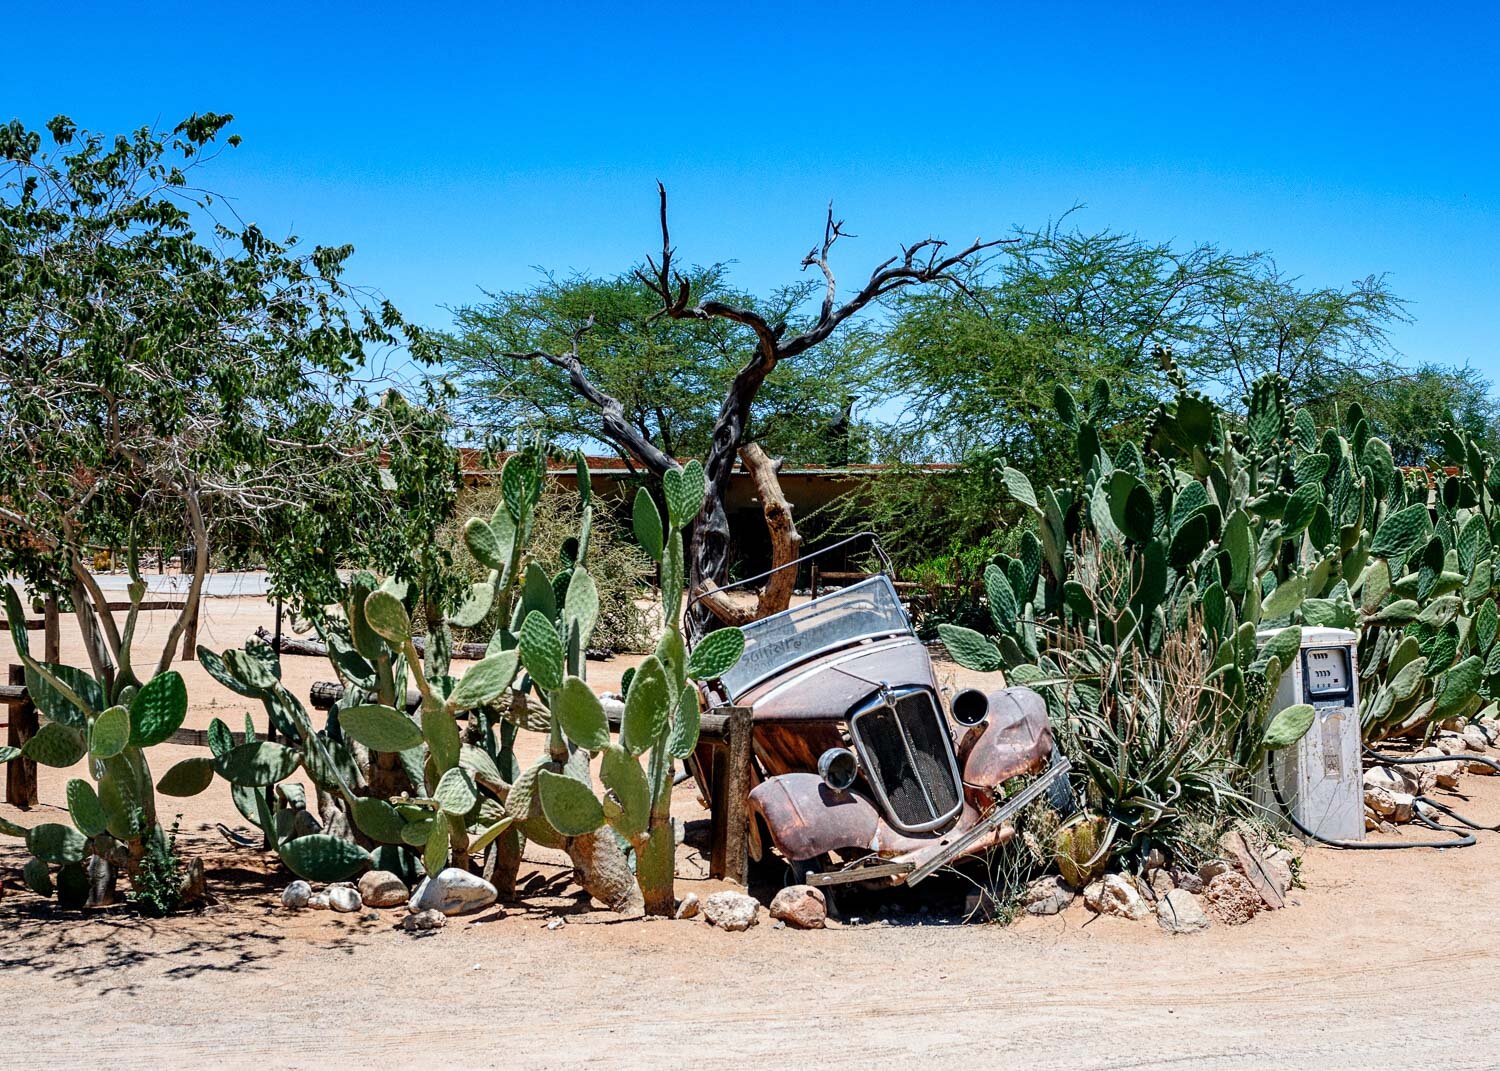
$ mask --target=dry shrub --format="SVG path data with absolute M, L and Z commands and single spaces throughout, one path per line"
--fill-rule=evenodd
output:
M 595 497 L 587 565 L 599 592 L 600 612 L 590 646 L 620 652 L 637 652 L 651 649 L 654 642 L 651 582 L 654 576 L 654 565 L 623 525 L 615 519 L 614 504 Z M 562 552 L 565 541 L 577 536 L 580 511 L 578 494 L 549 478 L 535 512 L 527 559 L 539 563 L 551 577 L 568 566 Z M 463 490 L 454 522 L 441 529 L 438 538 L 455 547 L 455 559 L 468 564 L 477 580 L 483 577 L 483 570 L 460 545 L 462 524 L 471 516 L 489 516 L 502 501 L 499 483 Z M 460 638 L 487 642 L 497 623 L 489 619 Z

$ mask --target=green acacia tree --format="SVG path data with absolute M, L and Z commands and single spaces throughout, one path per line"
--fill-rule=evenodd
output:
M 555 441 L 594 441 L 635 465 L 636 453 L 601 431 L 596 407 L 555 370 L 518 354 L 566 350 L 577 336 L 580 359 L 597 389 L 620 402 L 622 419 L 669 457 L 693 456 L 707 451 L 724 394 L 744 360 L 745 328 L 727 319 L 684 320 L 661 316 L 661 296 L 633 273 L 607 278 L 545 276 L 531 288 L 488 294 L 486 300 L 455 310 L 456 327 L 444 344 L 445 356 L 461 385 L 465 409 L 484 429 L 503 434 L 534 430 Z M 879 333 L 857 325 L 844 330 L 763 386 L 744 439 L 797 463 L 839 463 L 867 460 L 864 428 L 850 422 L 851 405 L 867 390 Z M 779 289 L 763 299 L 733 290 L 724 265 L 688 271 L 693 290 L 727 303 L 757 310 L 773 322 L 795 322 L 812 293 L 811 281 Z
M 120 670 L 146 678 L 167 668 L 184 633 L 190 636 L 213 545 L 275 552 L 301 545 L 289 568 L 325 577 L 375 526 L 360 522 L 361 513 L 386 508 L 381 450 L 402 427 L 422 423 L 411 407 L 361 405 L 355 374 L 375 348 L 403 347 L 416 361 L 432 360 L 431 341 L 387 303 L 342 281 L 351 246 L 300 248 L 295 238 L 275 242 L 254 225 L 241 223 L 197 183 L 199 169 L 239 140 L 226 134 L 229 115 L 202 114 L 163 131 L 145 127 L 117 138 L 81 131 L 65 116 L 52 120 L 43 134 L 14 121 L 0 129 L 0 572 L 62 597 L 77 615 L 93 677 L 107 682 Z M 146 541 L 193 548 L 189 596 L 159 655 L 133 670 L 120 664 L 128 642 L 89 566 L 91 548 L 123 546 L 133 525 Z
M 1235 408 L 1254 380 L 1271 373 L 1285 379 L 1290 400 L 1311 407 L 1337 383 L 1343 406 L 1357 400 L 1374 412 L 1363 390 L 1397 375 L 1387 330 L 1404 317 L 1404 307 L 1380 276 L 1339 288 L 1312 288 L 1280 271 L 1268 256 L 1232 254 L 1210 244 L 1179 246 L 1108 231 L 1084 232 L 1065 219 L 1035 232 L 1027 229 L 964 272 L 960 287 L 906 292 L 897 299 L 880 372 L 884 392 L 904 400 L 903 417 L 881 432 L 882 460 L 957 462 L 936 493 L 929 474 L 897 466 L 851 514 L 861 528 L 871 516 L 907 565 L 956 555 L 1016 523 L 1013 505 L 991 494 L 1004 464 L 1015 465 L 1044 482 L 1071 476 L 1072 435 L 1052 414 L 1059 388 L 1085 398 L 1100 378 L 1110 384 L 1111 420 L 1101 432 L 1109 449 L 1143 438 L 1158 405 L 1174 393 L 1151 353 L 1167 346 L 1190 381 Z M 934 493 L 953 506 L 943 526 L 924 523 Z

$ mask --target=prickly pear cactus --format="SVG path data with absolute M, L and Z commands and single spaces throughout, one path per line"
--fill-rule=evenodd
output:
M 1080 475 L 1068 485 L 1037 490 L 1021 471 L 1004 470 L 1008 493 L 1031 513 L 1037 532 L 1016 558 L 1001 556 L 985 572 L 993 636 L 943 624 L 939 633 L 957 661 L 976 670 L 1008 669 L 1021 680 L 1069 676 L 1062 653 L 1084 639 L 1111 649 L 1137 644 L 1158 652 L 1168 633 L 1200 620 L 1215 679 L 1229 708 L 1256 710 L 1272 668 L 1279 672 L 1292 654 L 1256 650 L 1256 633 L 1286 625 L 1331 626 L 1360 632 L 1361 713 L 1369 738 L 1420 731 L 1437 719 L 1472 716 L 1500 691 L 1492 543 L 1495 495 L 1493 461 L 1460 431 L 1445 429 L 1446 466 L 1435 475 L 1401 472 L 1357 404 L 1347 409 L 1342 427 L 1319 430 L 1308 412 L 1289 409 L 1283 381 L 1271 375 L 1254 384 L 1241 418 L 1189 387 L 1167 352 L 1161 352 L 1164 369 L 1178 390 L 1160 407 L 1142 450 L 1128 443 L 1112 458 L 1101 444 L 1101 429 L 1109 414 L 1109 391 L 1102 382 L 1084 404 L 1060 387 L 1056 401 L 1058 419 L 1073 433 Z M 1101 572 L 1125 581 L 1100 587 Z
M 612 740 L 603 706 L 578 674 L 577 652 L 585 645 L 597 606 L 589 580 L 577 600 L 578 586 L 587 575 L 580 563 L 568 584 L 560 629 L 535 610 L 528 615 L 520 631 L 520 653 L 531 679 L 543 689 L 552 718 L 551 760 L 536 771 L 536 797 L 544 817 L 562 836 L 575 836 L 608 826 L 634 850 L 641 900 L 647 913 L 667 915 L 675 909 L 674 881 L 675 838 L 670 815 L 673 761 L 688 757 L 697 745 L 700 723 L 700 693 L 693 681 L 714 679 L 734 666 L 743 651 L 744 636 L 737 628 L 723 629 L 708 635 L 688 654 L 680 627 L 684 577 L 682 529 L 700 511 L 706 491 L 702 466 L 695 461 L 665 474 L 663 491 L 667 507 L 666 524 L 649 493 L 641 488 L 634 503 L 634 526 L 638 541 L 659 564 L 665 631 L 656 649 L 628 679 L 618 738 Z M 597 754 L 603 797 L 595 796 L 588 759 Z
M 23 869 L 28 886 L 44 896 L 56 891 L 62 906 L 81 906 L 97 893 L 105 903 L 113 894 L 114 876 L 120 869 L 133 877 L 145 852 L 145 842 L 157 829 L 156 802 L 146 750 L 169 739 L 186 717 L 188 698 L 182 676 L 169 670 L 141 683 L 131 668 L 130 653 L 135 620 L 147 587 L 139 576 L 133 532 L 128 554 L 131 607 L 119 648 L 116 672 L 102 681 L 75 667 L 39 661 L 31 655 L 23 609 L 12 585 L 0 583 L 15 649 L 26 670 L 27 690 L 45 722 L 22 748 L 0 748 L 0 764 L 23 756 L 44 765 L 67 769 L 87 757 L 90 780 L 72 778 L 65 788 L 71 826 L 51 822 L 28 829 L 7 822 L 0 825 L 0 833 L 24 838 L 33 856 Z M 163 780 L 179 795 L 191 795 L 208 787 L 201 775 L 190 777 L 174 768 Z M 91 883 L 83 871 L 90 856 L 97 860 L 104 879 Z

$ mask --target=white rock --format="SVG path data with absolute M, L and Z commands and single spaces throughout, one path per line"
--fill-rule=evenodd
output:
M 295 880 L 288 885 L 283 892 L 281 898 L 282 905 L 293 910 L 307 907 L 312 894 L 311 886 L 304 880 Z
M 329 888 L 327 892 L 328 905 L 332 910 L 346 913 L 355 912 L 361 909 L 363 902 L 357 889 L 344 885 Z
M 799 929 L 812 929 L 823 928 L 827 915 L 826 899 L 822 891 L 814 887 L 806 885 L 793 885 L 781 889 L 773 899 L 769 909 L 773 918 Z
M 1466 754 L 1469 750 L 1467 742 L 1462 736 L 1452 733 L 1440 733 L 1433 739 L 1433 745 L 1446 754 L 1455 755 Z
M 1177 888 L 1182 889 L 1190 893 L 1197 894 L 1203 890 L 1205 883 L 1196 871 L 1176 870 L 1172 874 Z
M 1285 849 L 1275 849 L 1262 854 L 1262 872 L 1276 887 L 1279 894 L 1284 897 L 1292 886 L 1294 877 L 1293 870 L 1294 855 Z
M 1394 792 L 1389 794 L 1394 806 L 1393 812 L 1389 816 L 1391 821 L 1397 823 L 1405 823 L 1411 821 L 1414 796 L 1408 793 Z
M 712 925 L 730 931 L 743 931 L 758 924 L 759 902 L 745 894 L 732 891 L 723 891 L 709 896 L 703 901 L 702 908 L 705 919 Z
M 460 868 L 450 867 L 441 871 L 434 877 L 424 879 L 408 902 L 408 909 L 413 913 L 436 909 L 446 916 L 468 914 L 481 910 L 496 902 L 499 893 L 492 884 L 480 877 Z
M 326 890 L 319 890 L 311 894 L 308 903 L 309 908 L 321 910 L 328 910 L 331 906 L 330 893 Z
M 1175 934 L 1188 934 L 1200 932 L 1208 928 L 1211 922 L 1197 897 L 1183 889 L 1173 889 L 1165 894 L 1157 905 L 1157 919 L 1162 929 Z
M 1363 783 L 1367 789 L 1374 788 L 1383 789 L 1389 792 L 1398 792 L 1415 793 L 1417 786 L 1418 775 L 1408 774 L 1405 767 L 1383 766 L 1374 766 L 1364 772 Z
M 1137 921 L 1143 920 L 1151 915 L 1151 908 L 1134 883 L 1123 875 L 1109 873 L 1100 881 L 1093 883 L 1084 890 L 1085 905 L 1097 913 L 1113 915 Z
M 1477 726 L 1471 725 L 1465 728 L 1461 734 L 1469 750 L 1478 753 L 1485 753 L 1489 747 L 1489 740 L 1485 733 Z
M 1395 812 L 1396 806 L 1392 790 L 1381 787 L 1367 785 L 1364 791 L 1364 805 L 1371 812 L 1382 817 L 1388 817 Z
M 1228 860 L 1220 859 L 1214 859 L 1201 865 L 1198 872 L 1199 878 L 1205 885 L 1218 875 L 1231 871 L 1234 867 Z
M 1417 768 L 1428 771 L 1437 787 L 1452 789 L 1457 787 L 1464 764 L 1456 760 L 1437 762 Z M 1442 758 L 1446 753 L 1434 746 L 1429 746 L 1416 753 L 1415 757 L 1430 758 Z M 1418 794 L 1427 794 L 1431 789 L 1424 789 Z
M 401 921 L 401 928 L 408 931 L 425 931 L 439 929 L 446 925 L 446 917 L 442 912 L 434 910 L 426 910 L 410 914 Z
M 674 917 L 679 920 L 690 919 L 698 915 L 701 907 L 700 900 L 696 893 L 689 893 L 678 902 Z
M 358 890 L 362 900 L 367 906 L 379 908 L 399 906 L 410 898 L 410 891 L 400 877 L 389 871 L 372 870 L 362 875 L 358 884 Z

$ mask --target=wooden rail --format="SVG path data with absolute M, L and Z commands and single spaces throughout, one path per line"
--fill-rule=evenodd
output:
M 186 605 L 185 601 L 164 601 L 144 602 L 139 606 L 139 611 L 182 610 Z M 24 622 L 24 627 L 29 631 L 41 631 L 48 627 L 49 617 L 27 618 Z M 127 601 L 115 601 L 107 603 L 109 611 L 128 611 L 132 604 Z M 10 626 L 8 619 L 0 618 L 0 630 L 8 630 Z

